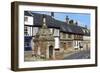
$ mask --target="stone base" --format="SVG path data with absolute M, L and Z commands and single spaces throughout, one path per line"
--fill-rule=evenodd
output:
M 53 59 L 58 60 L 62 60 L 64 56 L 63 57 L 63 52 L 61 52 L 59 48 L 56 48 L 55 51 L 55 58 Z

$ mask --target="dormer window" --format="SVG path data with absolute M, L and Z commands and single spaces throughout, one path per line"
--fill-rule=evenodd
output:
M 88 28 L 87 30 L 86 30 L 88 34 L 89 32 Z
M 85 33 L 85 29 L 83 29 L 84 34 Z

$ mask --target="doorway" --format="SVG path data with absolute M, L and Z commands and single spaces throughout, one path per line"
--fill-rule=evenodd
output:
M 49 59 L 52 59 L 53 57 L 53 46 L 51 44 L 49 47 Z

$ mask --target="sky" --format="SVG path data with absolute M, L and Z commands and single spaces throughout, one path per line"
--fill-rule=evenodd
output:
M 65 21 L 66 16 L 70 17 L 68 18 L 78 22 L 79 24 L 79 26 L 85 26 L 86 25 L 89 29 L 90 27 L 90 14 L 82 13 L 74 13 L 60 12 L 54 12 L 54 18 L 58 20 Z M 33 13 L 38 13 L 42 14 L 51 15 L 51 12 L 47 12 L 39 11 L 40 12 L 33 11 Z

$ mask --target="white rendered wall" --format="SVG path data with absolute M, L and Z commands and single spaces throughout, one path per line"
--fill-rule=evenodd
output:
M 59 36 L 60 34 L 59 33 L 59 29 L 54 29 L 54 36 Z
M 55 47 L 53 48 L 59 48 L 60 42 L 59 41 L 59 37 L 55 37 L 54 40 L 55 38 Z
M 33 17 L 31 16 L 24 16 L 28 18 L 28 21 L 25 21 L 25 25 L 33 25 Z
M 83 40 L 90 40 L 90 36 L 83 36 Z

